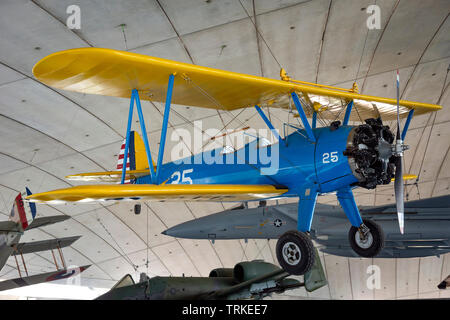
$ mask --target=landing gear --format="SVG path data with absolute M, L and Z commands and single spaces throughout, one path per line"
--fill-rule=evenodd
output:
M 141 204 L 135 204 L 134 207 L 134 213 L 137 215 L 139 215 L 141 211 Z
M 374 222 L 370 220 L 365 219 L 362 224 L 359 228 L 352 226 L 349 231 L 349 241 L 352 248 L 359 256 L 370 258 L 375 256 L 381 251 L 384 246 L 384 234 L 380 226 Z
M 302 232 L 297 231 L 289 231 L 283 234 L 279 239 L 276 246 L 276 251 L 278 262 L 285 271 L 293 275 L 302 275 L 309 271 L 312 267 L 315 259 L 315 253 L 313 244 L 308 235 Z

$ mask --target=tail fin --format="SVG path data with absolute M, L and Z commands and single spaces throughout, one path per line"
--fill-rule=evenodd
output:
M 148 169 L 148 162 L 146 154 L 145 146 L 143 141 L 139 134 L 135 131 L 130 131 L 129 152 L 125 158 L 125 149 L 126 139 L 124 139 L 120 152 L 118 157 L 117 170 L 122 170 L 124 163 L 124 159 L 126 159 L 126 170 L 139 170 Z M 130 180 L 127 180 L 126 183 L 130 183 Z
M 138 133 L 134 131 L 130 131 L 129 151 L 126 158 L 127 160 L 126 162 L 127 170 L 139 170 L 148 169 L 148 162 L 144 143 L 142 139 Z M 126 140 L 124 139 L 118 158 L 117 169 L 120 170 L 123 168 L 124 158 L 125 158 L 124 153 Z
M 13 208 L 12 208 L 9 220 L 14 222 L 20 224 L 23 230 L 27 229 L 27 227 L 31 224 L 34 219 L 36 215 L 36 203 L 29 202 L 26 204 L 24 203 L 23 198 L 32 194 L 30 190 L 26 187 L 26 192 L 22 193 L 19 193 L 16 197 L 14 201 Z

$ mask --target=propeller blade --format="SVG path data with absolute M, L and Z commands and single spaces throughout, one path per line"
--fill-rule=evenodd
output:
M 396 203 L 396 207 L 397 211 L 399 226 L 401 234 L 405 233 L 404 232 L 404 186 L 402 176 L 403 176 L 402 163 L 402 157 L 397 157 L 396 164 L 395 179 L 394 183 Z
M 396 166 L 394 187 L 395 191 L 396 204 L 399 226 L 401 234 L 405 233 L 404 232 L 404 186 L 403 182 L 402 157 L 403 150 L 397 150 L 397 152 L 402 152 L 399 154 L 397 156 L 395 167 Z M 396 144 L 399 148 L 403 143 L 401 140 L 400 135 L 401 127 L 400 129 L 399 108 L 399 98 L 400 100 L 399 92 L 400 82 L 399 75 L 399 71 L 397 69 L 397 125 Z
M 397 93 L 397 129 L 396 140 L 400 140 L 400 136 L 401 132 L 399 114 L 399 99 L 400 101 L 399 93 L 400 95 L 399 91 L 400 81 L 399 76 L 399 72 L 397 69 Z

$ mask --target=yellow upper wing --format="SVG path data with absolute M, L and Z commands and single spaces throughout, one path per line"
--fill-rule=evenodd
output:
M 150 185 L 121 184 L 117 185 L 86 185 L 78 186 L 46 192 L 33 194 L 25 198 L 30 202 L 50 203 L 79 202 L 110 201 L 135 200 L 158 201 L 244 201 L 261 199 L 279 196 L 288 191 L 287 189 L 278 189 L 274 186 L 268 185 L 194 185 L 173 184 L 163 185 Z
M 396 100 L 359 94 L 345 91 L 237 73 L 204 67 L 133 53 L 101 48 L 78 48 L 54 53 L 40 60 L 33 68 L 33 75 L 42 82 L 55 88 L 86 93 L 130 98 L 132 88 L 139 90 L 141 99 L 157 101 L 164 101 L 166 93 L 169 74 L 176 74 L 172 102 L 177 104 L 217 109 L 230 110 L 257 105 L 286 108 L 289 104 L 288 94 L 294 91 L 299 93 L 305 104 L 312 106 L 315 101 L 329 108 L 321 114 L 325 118 L 335 118 L 337 114 L 346 103 L 353 99 L 358 112 L 353 112 L 351 120 L 363 119 L 381 114 L 384 119 L 393 119 L 396 115 Z M 413 107 L 416 115 L 441 109 L 438 105 L 400 100 L 400 114 L 404 115 Z M 311 115 L 311 108 L 305 108 L 306 114 Z

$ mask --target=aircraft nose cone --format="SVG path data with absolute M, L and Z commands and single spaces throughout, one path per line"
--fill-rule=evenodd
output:
M 179 237 L 183 238 L 184 237 L 189 236 L 190 232 L 188 232 L 187 228 L 183 227 L 183 225 L 176 225 L 176 226 L 169 228 L 163 231 L 162 234 L 165 235 L 173 237 Z

